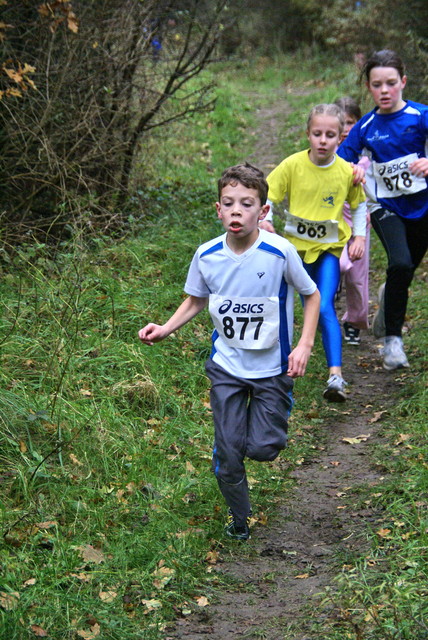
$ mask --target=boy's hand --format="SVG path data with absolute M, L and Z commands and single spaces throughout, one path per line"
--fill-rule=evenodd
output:
M 365 174 L 365 170 L 360 165 L 352 163 L 350 163 L 353 170 L 354 177 L 353 184 L 356 185 L 360 184 L 364 184 L 366 183 Z
M 287 375 L 292 378 L 295 378 L 304 376 L 311 351 L 311 348 L 298 344 L 292 351 L 288 357 L 288 366 Z
M 413 162 L 409 166 L 410 170 L 415 176 L 420 177 L 428 177 L 428 158 L 423 157 Z
M 139 339 L 144 343 L 148 345 L 153 345 L 153 344 L 162 340 L 168 335 L 165 331 L 163 326 L 154 324 L 155 323 L 150 323 L 147 325 L 138 332 Z
M 365 250 L 365 236 L 355 236 L 352 241 L 352 242 L 348 248 L 348 252 L 349 258 L 352 262 L 360 259 L 363 257 Z

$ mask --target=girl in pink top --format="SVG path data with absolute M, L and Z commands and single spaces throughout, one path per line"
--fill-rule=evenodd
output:
M 349 242 L 344 248 L 340 259 L 341 281 L 345 290 L 346 310 L 342 318 L 345 342 L 351 345 L 359 345 L 361 341 L 360 330 L 367 330 L 369 326 L 368 316 L 369 306 L 369 260 L 370 238 L 370 226 L 369 217 L 367 217 L 366 238 L 366 249 L 363 257 L 359 260 L 351 261 L 348 254 Z M 345 112 L 345 125 L 341 140 L 345 139 L 352 128 L 361 117 L 361 111 L 357 102 L 349 97 L 339 98 L 335 103 Z M 343 211 L 346 221 L 352 229 L 352 220 L 349 206 L 346 202 Z M 366 170 L 371 162 L 367 157 L 363 155 L 358 164 Z

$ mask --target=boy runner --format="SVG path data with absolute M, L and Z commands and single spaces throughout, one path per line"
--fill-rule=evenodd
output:
M 292 406 L 293 379 L 304 375 L 313 344 L 318 321 L 320 298 L 316 285 L 308 275 L 294 247 L 286 239 L 259 229 L 258 225 L 270 208 L 266 203 L 268 186 L 262 172 L 248 163 L 225 169 L 218 183 L 219 200 L 215 207 L 226 231 L 223 235 L 201 245 L 194 255 L 184 289 L 188 296 L 164 325 L 149 324 L 139 331 L 139 339 L 149 346 L 162 340 L 185 324 L 208 305 L 214 326 L 211 355 L 206 364 L 206 372 L 211 381 L 211 406 L 214 420 L 215 434 L 212 465 L 222 494 L 229 508 L 229 518 L 225 533 L 235 540 L 247 540 L 249 536 L 248 522 L 251 512 L 244 462 L 245 457 L 261 461 L 274 460 L 286 445 L 289 414 Z M 293 323 L 294 289 L 304 298 L 304 321 L 300 338 L 295 348 L 291 349 Z

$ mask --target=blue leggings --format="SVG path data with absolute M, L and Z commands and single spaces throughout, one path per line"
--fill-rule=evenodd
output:
M 340 265 L 339 258 L 328 252 L 323 252 L 315 262 L 310 264 L 304 263 L 305 269 L 317 285 L 320 292 L 321 300 L 319 323 L 321 330 L 322 340 L 328 367 L 334 366 L 341 367 L 342 363 L 342 340 L 340 324 L 337 317 L 334 304 L 335 302 L 335 297 L 340 281 Z

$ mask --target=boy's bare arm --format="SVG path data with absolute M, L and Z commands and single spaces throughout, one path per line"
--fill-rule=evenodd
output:
M 138 332 L 140 340 L 147 345 L 151 345 L 162 340 L 178 329 L 189 321 L 205 308 L 208 302 L 208 298 L 204 298 L 193 296 L 188 296 L 164 325 L 158 325 L 151 322 Z
M 307 365 L 314 343 L 318 323 L 320 304 L 320 294 L 318 289 L 310 295 L 304 296 L 304 321 L 301 336 L 299 342 L 289 355 L 288 362 L 288 369 L 287 373 L 291 378 L 302 377 L 305 373 Z

